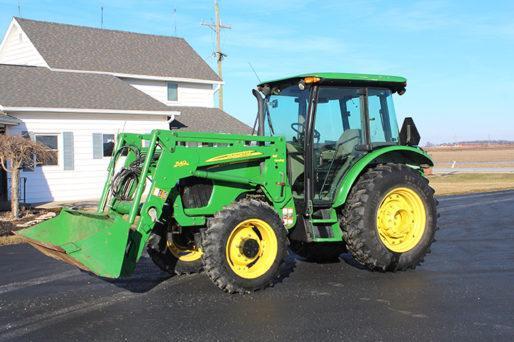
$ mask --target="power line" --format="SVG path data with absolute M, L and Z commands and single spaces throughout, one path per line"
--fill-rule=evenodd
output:
M 231 26 L 220 23 L 220 18 L 218 1 L 216 0 L 214 1 L 215 17 L 215 23 L 209 22 L 202 22 L 202 25 L 211 28 L 216 34 L 216 49 L 215 54 L 217 62 L 218 72 L 219 77 L 223 80 L 222 67 L 222 61 L 227 55 L 222 52 L 221 47 L 221 40 L 220 35 L 221 29 L 231 29 Z M 219 100 L 219 108 L 223 111 L 223 86 L 224 85 L 220 84 L 218 92 Z

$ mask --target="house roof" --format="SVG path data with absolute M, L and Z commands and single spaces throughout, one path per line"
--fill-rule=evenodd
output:
M 134 111 L 151 114 L 174 114 L 172 109 L 112 75 L 94 74 L 89 73 L 52 71 L 44 67 L 20 66 L 0 64 L 0 105 L 7 111 L 17 108 L 75 109 L 107 110 L 111 112 L 122 111 Z
M 228 133 L 251 134 L 251 128 L 247 125 L 233 117 L 227 113 L 217 108 L 194 107 L 176 106 L 171 107 L 171 109 L 176 110 L 180 112 L 180 116 L 175 119 L 171 124 L 171 128 L 179 128 L 185 131 L 209 132 Z
M 0 111 L 0 124 L 7 125 L 16 125 L 20 123 L 22 122 L 19 119 L 12 116 L 6 114 Z
M 14 17 L 22 29 L 50 67 L 56 69 L 108 72 L 109 73 L 192 79 L 215 81 L 222 81 L 219 77 L 183 38 L 144 34 L 55 23 L 31 20 Z

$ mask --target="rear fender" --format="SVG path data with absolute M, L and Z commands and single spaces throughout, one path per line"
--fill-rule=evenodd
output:
M 372 165 L 383 163 L 399 163 L 419 167 L 423 165 L 433 166 L 433 162 L 428 154 L 419 147 L 401 146 L 390 146 L 375 150 L 369 153 L 356 162 L 345 174 L 334 199 L 333 207 L 335 208 L 344 204 L 352 187 L 359 177 L 363 173 Z

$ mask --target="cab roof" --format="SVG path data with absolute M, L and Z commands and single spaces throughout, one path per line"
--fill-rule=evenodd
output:
M 346 85 L 350 85 L 361 86 L 365 85 L 374 86 L 383 86 L 397 90 L 405 88 L 407 83 L 406 78 L 398 76 L 367 74 L 348 73 L 328 72 L 313 72 L 269 81 L 260 83 L 258 86 L 263 86 L 267 85 L 274 86 L 278 86 L 282 84 L 293 84 L 307 77 L 316 77 L 320 79 L 319 84 Z

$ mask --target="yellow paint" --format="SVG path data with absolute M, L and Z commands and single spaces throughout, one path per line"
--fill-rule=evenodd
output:
M 215 162 L 222 161 L 239 158 L 244 158 L 262 155 L 262 152 L 260 152 L 252 150 L 247 150 L 249 151 L 244 151 L 226 154 L 214 157 L 207 160 L 205 161 L 208 162 Z
M 246 220 L 238 224 L 232 231 L 227 241 L 226 248 L 226 255 L 227 261 L 230 267 L 235 274 L 242 278 L 249 279 L 254 279 L 263 275 L 271 268 L 275 261 L 278 253 L 278 241 L 274 231 L 269 224 L 262 220 L 256 218 Z M 249 258 L 244 255 L 242 249 L 244 242 L 249 239 L 252 239 L 256 241 L 259 247 L 258 253 L 254 257 Z
M 278 163 L 282 163 L 286 161 L 283 159 L 275 159 L 274 162 Z
M 390 250 L 394 252 L 401 253 L 406 252 L 416 247 L 422 238 L 425 230 L 426 220 L 426 210 L 423 202 L 418 193 L 409 188 L 400 187 L 392 190 L 386 194 L 377 211 L 377 229 L 382 243 Z
M 203 252 L 200 248 L 191 248 L 180 246 L 173 242 L 168 240 L 167 243 L 167 247 L 174 256 L 181 261 L 186 262 L 191 262 L 199 260 L 202 256 Z
M 176 161 L 174 165 L 175 169 L 177 167 L 183 167 L 188 166 L 190 165 L 188 161 L 186 160 L 182 160 L 180 161 Z

